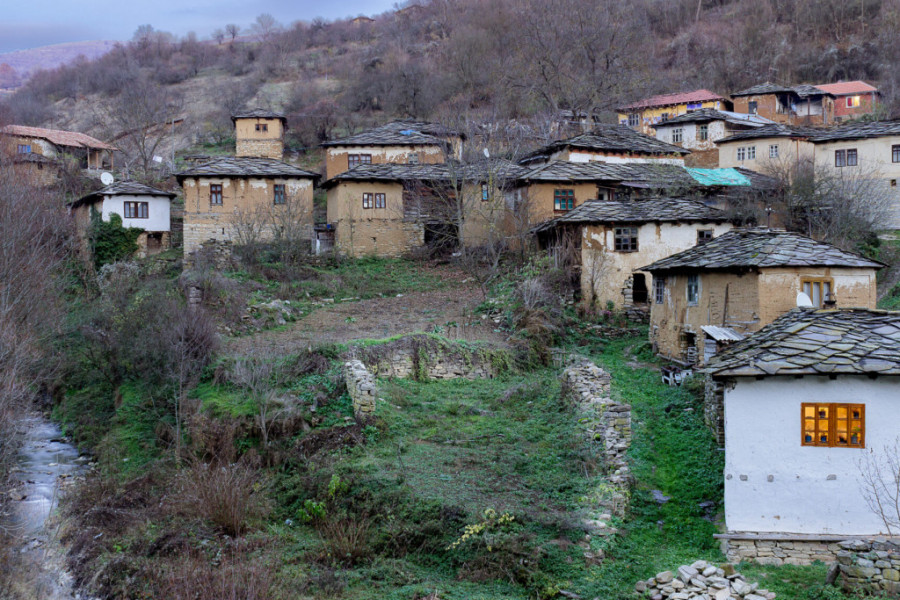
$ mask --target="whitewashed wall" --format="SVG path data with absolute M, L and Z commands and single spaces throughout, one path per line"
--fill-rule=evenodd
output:
M 725 390 L 725 501 L 726 523 L 728 531 L 820 534 L 873 535 L 883 533 L 885 529 L 880 519 L 869 510 L 863 496 L 859 473 L 859 462 L 867 452 L 880 450 L 900 435 L 900 377 L 890 377 L 840 376 L 834 380 L 823 377 L 806 376 L 799 379 L 791 377 L 769 377 L 761 380 L 740 378 L 734 388 Z M 866 449 L 801 446 L 801 406 L 803 402 L 833 403 L 861 403 L 865 405 Z
M 109 221 L 111 213 L 115 213 L 121 215 L 124 227 L 138 227 L 150 232 L 165 232 L 170 231 L 170 198 L 165 196 L 115 195 L 113 196 L 104 196 L 101 213 L 103 221 Z M 125 218 L 124 203 L 127 202 L 148 202 L 148 218 Z

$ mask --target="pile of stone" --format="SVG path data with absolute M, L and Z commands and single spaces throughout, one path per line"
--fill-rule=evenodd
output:
M 759 589 L 758 583 L 748 583 L 741 574 L 735 572 L 731 564 L 721 568 L 700 559 L 692 564 L 679 567 L 676 573 L 665 571 L 646 581 L 639 581 L 635 587 L 636 592 L 651 600 L 773 600 L 777 595 L 764 589 Z

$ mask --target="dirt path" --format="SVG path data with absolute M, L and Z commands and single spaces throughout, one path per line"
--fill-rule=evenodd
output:
M 488 319 L 483 320 L 473 314 L 473 310 L 483 299 L 477 286 L 462 284 L 438 290 L 411 293 L 397 296 L 345 302 L 321 307 L 284 329 L 261 332 L 257 334 L 229 339 L 225 345 L 231 354 L 246 354 L 256 350 L 265 350 L 280 353 L 292 353 L 323 343 L 340 343 L 360 339 L 379 339 L 415 332 L 438 332 L 452 339 L 479 340 L 502 342 L 507 338 L 504 333 L 495 331 L 496 325 Z

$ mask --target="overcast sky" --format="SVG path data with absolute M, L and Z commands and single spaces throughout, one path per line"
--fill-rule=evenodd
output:
M 235 23 L 245 29 L 260 13 L 269 13 L 284 24 L 321 17 L 331 20 L 351 16 L 379 14 L 393 7 L 397 0 L 342 0 L 336 1 L 306 0 L 42 0 L 33 3 L 27 0 L 2 0 L 2 19 L 0 23 L 0 53 L 65 42 L 97 40 L 129 40 L 139 25 L 150 24 L 155 28 L 181 36 L 193 30 L 202 38 L 208 38 L 212 31 L 229 23 Z

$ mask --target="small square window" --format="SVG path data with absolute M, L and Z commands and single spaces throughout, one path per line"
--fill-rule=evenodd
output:
M 263 124 L 257 123 L 255 127 L 256 131 L 261 132 L 267 132 L 268 130 L 268 124 Z
M 410 164 L 419 164 L 419 157 L 418 153 L 410 153 L 407 157 L 407 163 Z
M 835 151 L 835 167 L 857 166 L 858 162 L 858 155 L 856 149 L 844 149 Z
M 814 307 L 819 308 L 823 308 L 827 299 L 832 298 L 833 288 L 833 279 L 805 279 L 801 280 L 801 291 L 809 297 Z
M 614 247 L 616 252 L 634 252 L 638 251 L 638 229 L 635 227 L 626 227 L 624 228 L 615 228 L 614 233 Z
M 701 245 L 707 243 L 713 239 L 713 229 L 701 229 L 697 231 L 697 245 Z
M 348 168 L 351 169 L 359 165 L 364 164 L 371 164 L 372 160 L 371 154 L 348 154 Z
M 574 207 L 574 189 L 556 189 L 554 192 L 554 211 L 564 212 L 572 210 Z

